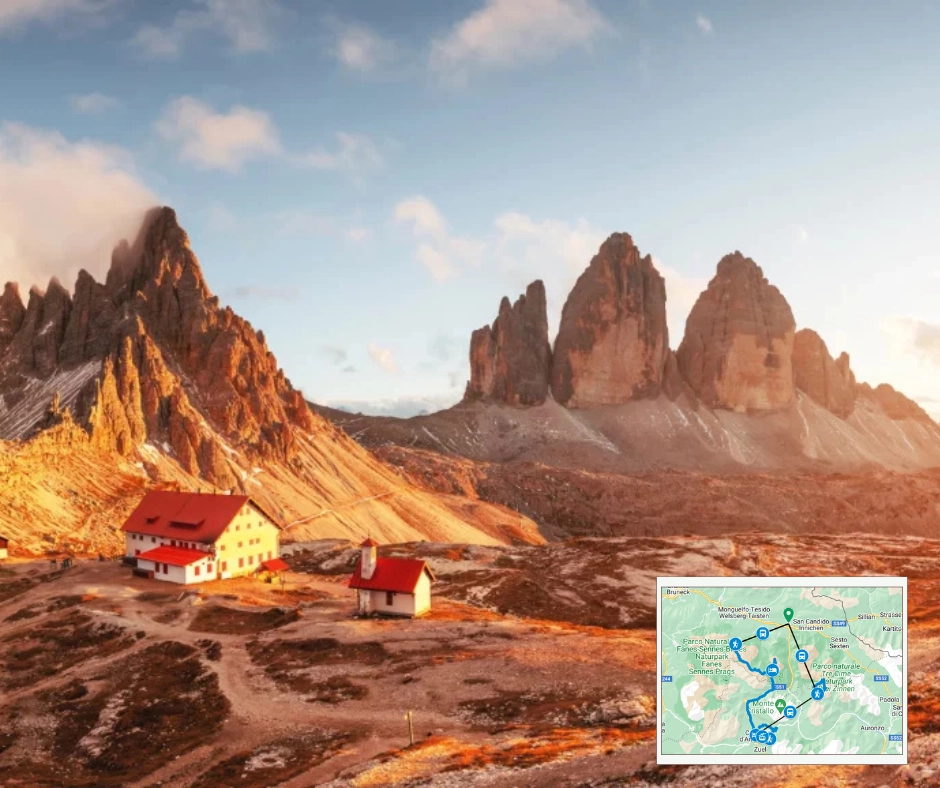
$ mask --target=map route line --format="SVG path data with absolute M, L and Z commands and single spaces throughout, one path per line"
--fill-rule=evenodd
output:
M 657 764 L 908 764 L 907 685 L 908 578 L 889 576 L 710 576 L 657 576 L 657 715 Z
M 814 688 L 816 685 L 816 680 L 814 679 L 806 662 L 803 663 L 809 678 L 813 684 Z
M 767 631 L 772 632 L 785 626 L 789 626 L 789 624 L 785 623 L 772 628 Z M 754 639 L 758 636 L 756 634 L 752 636 L 743 640 L 742 639 L 742 643 L 747 642 L 750 640 Z
M 773 733 L 778 730 L 774 726 L 782 720 L 795 718 L 797 710 L 811 700 L 820 701 L 824 696 L 826 685 L 825 678 L 821 679 L 819 683 L 822 687 L 817 696 L 817 682 L 813 677 L 808 665 L 809 656 L 807 651 L 802 648 L 789 621 L 793 614 L 792 609 L 787 609 L 784 614 L 788 619 L 786 623 L 772 628 L 760 627 L 755 635 L 743 640 L 734 637 L 729 640 L 729 648 L 736 656 L 739 662 L 745 665 L 750 671 L 770 678 L 770 687 L 760 695 L 745 702 L 745 708 L 752 731 L 760 731 L 762 736 L 765 729 L 770 731 L 770 742 L 774 743 Z M 797 661 L 802 663 L 809 679 L 813 685 L 810 697 L 796 706 L 778 706 L 778 711 L 784 712 L 779 718 L 755 728 L 750 706 L 775 691 L 776 684 L 774 678 L 779 670 L 776 656 L 766 670 L 754 667 L 740 653 L 744 643 L 755 638 L 766 640 L 772 632 L 787 627 L 792 638 L 797 647 Z M 765 743 L 765 737 L 758 740 L 758 743 Z M 806 657 L 801 660 L 800 651 Z
M 761 725 L 761 729 L 767 728 L 786 718 L 785 714 L 775 720 L 762 726 Z M 794 707 L 797 709 L 814 699 L 811 697 Z

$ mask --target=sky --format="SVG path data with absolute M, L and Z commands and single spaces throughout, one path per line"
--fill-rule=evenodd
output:
M 757 261 L 790 302 L 798 325 L 819 331 L 834 356 L 847 350 L 859 380 L 890 383 L 940 415 L 940 57 L 940 4 L 926 0 L 895 3 L 607 0 L 101 0 L 0 0 L 0 279 L 44 286 L 53 274 L 70 286 L 81 266 L 102 277 L 117 239 L 132 235 L 144 207 L 163 203 L 175 208 L 213 292 L 263 332 L 289 379 L 313 401 L 366 412 L 408 415 L 459 401 L 469 376 L 469 333 L 494 319 L 502 296 L 515 299 L 535 277 L 546 282 L 552 336 L 567 292 L 609 233 L 626 231 L 665 275 L 671 346 L 679 346 L 688 312 L 722 256 L 738 249 Z

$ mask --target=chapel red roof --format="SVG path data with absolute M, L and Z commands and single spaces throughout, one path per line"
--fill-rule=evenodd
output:
M 289 569 L 289 565 L 283 560 L 279 558 L 272 559 L 262 562 L 261 567 L 266 570 L 271 571 L 283 571 Z
M 254 501 L 247 496 L 154 490 L 149 491 L 121 528 L 124 531 L 168 538 L 178 538 L 188 541 L 208 543 L 214 542 L 225 530 L 245 503 L 249 502 L 277 526 L 276 522 Z
M 139 560 L 151 561 L 176 566 L 187 566 L 206 558 L 213 558 L 210 553 L 194 549 L 168 546 L 161 546 L 135 556 Z
M 376 542 L 370 538 L 368 538 L 360 544 L 360 547 L 374 547 L 378 546 Z
M 349 582 L 347 587 L 367 590 L 390 591 L 402 593 L 414 593 L 417 583 L 423 572 L 427 572 L 430 579 L 436 579 L 425 561 L 413 559 L 378 557 L 376 563 L 376 567 L 370 579 L 364 579 L 361 575 L 361 559 Z

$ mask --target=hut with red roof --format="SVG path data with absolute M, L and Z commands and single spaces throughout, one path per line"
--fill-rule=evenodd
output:
M 413 617 L 424 615 L 431 609 L 431 582 L 436 579 L 432 571 L 424 560 L 377 556 L 377 543 L 368 537 L 360 546 L 362 555 L 347 586 L 357 590 L 358 612 L 363 615 L 374 614 Z
M 122 526 L 126 541 L 126 556 L 135 559 L 138 573 L 161 580 L 187 584 L 251 574 L 266 565 L 273 568 L 280 560 L 280 525 L 249 496 L 155 490 L 148 493 Z

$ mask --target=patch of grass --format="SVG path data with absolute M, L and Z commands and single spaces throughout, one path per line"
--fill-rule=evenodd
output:
M 230 788 L 264 788 L 284 782 L 297 775 L 328 760 L 339 752 L 355 738 L 352 734 L 328 731 L 316 730 L 299 737 L 275 740 L 222 761 L 204 773 L 192 784 L 192 788 L 216 788 L 221 785 Z
M 308 692 L 312 694 L 307 698 L 307 702 L 318 702 L 330 704 L 337 704 L 345 701 L 363 699 L 368 693 L 368 688 L 354 683 L 344 676 L 334 676 L 321 683 L 311 684 Z
M 222 647 L 220 641 L 204 639 L 196 642 L 196 644 L 203 652 L 206 658 L 211 661 L 218 661 L 221 659 Z
M 230 710 L 230 704 L 219 688 L 217 675 L 203 664 L 197 648 L 166 640 L 122 659 L 89 681 L 74 680 L 37 694 L 29 701 L 36 711 L 54 721 L 49 747 L 37 750 L 31 758 L 18 758 L 5 765 L 3 779 L 13 784 L 73 788 L 96 786 L 114 788 L 136 782 L 177 757 L 216 738 Z
M 19 688 L 56 675 L 88 660 L 106 657 L 129 647 L 134 640 L 123 628 L 91 617 L 84 613 L 72 611 L 37 625 L 26 631 L 7 636 L 1 643 L 15 643 L 0 653 L 0 686 L 9 689 Z
M 0 601 L 4 601 L 20 595 L 32 588 L 36 584 L 28 578 L 23 577 L 11 582 L 0 585 Z
M 157 603 L 168 602 L 177 598 L 179 594 L 174 594 L 162 592 L 155 592 L 149 591 L 147 592 L 142 592 L 137 595 L 136 600 L 142 602 L 155 602 Z
M 280 686 L 298 694 L 310 695 L 312 701 L 338 702 L 364 696 L 364 689 L 350 683 L 343 684 L 344 679 L 331 679 L 326 682 L 318 682 L 307 676 L 307 670 L 314 667 L 333 665 L 380 665 L 390 657 L 381 642 L 344 643 L 331 638 L 316 638 L 303 640 L 276 640 L 263 643 L 256 640 L 247 643 L 247 649 L 254 663 L 263 666 L 267 675 Z
M 291 608 L 274 608 L 261 612 L 257 612 L 237 609 L 215 604 L 210 604 L 200 608 L 189 628 L 192 632 L 239 635 L 247 635 L 256 634 L 287 625 L 298 620 L 300 615 L 298 610 Z
M 12 614 L 5 619 L 4 622 L 14 622 L 34 618 L 41 615 L 41 611 L 36 606 L 32 605 L 21 609 Z

